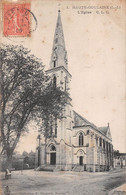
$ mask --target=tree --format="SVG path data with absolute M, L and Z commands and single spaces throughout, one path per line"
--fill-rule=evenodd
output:
M 28 152 L 24 151 L 22 154 L 22 156 L 28 156 Z
M 114 157 L 117 158 L 118 158 L 120 154 L 119 151 L 120 150 L 114 150 Z
M 27 126 L 28 122 L 34 118 L 39 117 L 43 117 L 43 121 L 45 120 L 47 124 L 47 122 L 44 118 L 44 113 L 49 113 L 53 114 L 57 108 L 61 108 L 64 104 L 63 101 L 64 97 L 63 93 L 58 88 L 54 88 L 50 79 L 44 72 L 44 67 L 40 59 L 36 58 L 35 56 L 30 54 L 30 51 L 22 46 L 4 45 L 0 48 L 1 57 L 0 58 L 0 84 L 1 82 L 0 90 L 1 94 L 0 105 L 1 115 L 0 119 L 0 123 L 2 147 L 2 152 L 6 152 L 8 164 L 11 166 L 12 159 L 12 155 L 20 138 L 24 131 L 27 131 Z
M 50 137 L 57 136 L 54 134 L 53 136 L 53 128 L 56 128 L 57 124 L 57 119 L 61 119 L 64 117 L 63 115 L 65 107 L 65 106 L 69 101 L 69 96 L 67 92 L 65 91 L 61 91 L 58 87 L 51 85 L 49 85 L 46 89 L 46 93 L 43 99 L 42 100 L 41 98 L 42 102 L 40 101 L 39 109 L 38 107 L 37 110 L 38 114 L 36 114 L 37 118 L 36 120 L 39 119 L 39 121 L 38 121 L 40 129 L 39 130 L 40 134 L 43 134 L 45 139 L 45 165 L 46 163 L 46 147 L 47 139 Z M 38 153 L 40 153 L 40 149 L 38 146 Z M 39 137 L 38 136 L 40 142 L 40 135 Z M 42 105 L 44 106 L 41 106 Z

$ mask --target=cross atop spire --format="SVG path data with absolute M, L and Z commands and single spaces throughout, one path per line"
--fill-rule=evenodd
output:
M 59 2 L 58 7 L 59 7 L 58 12 L 60 12 L 60 6 L 61 4 Z
M 67 70 L 67 52 L 65 48 L 65 44 L 63 30 L 61 18 L 60 12 L 60 8 L 58 11 L 58 16 L 56 26 L 54 37 L 53 43 L 52 54 L 51 58 L 50 67 L 53 68 L 60 66 L 64 66 Z

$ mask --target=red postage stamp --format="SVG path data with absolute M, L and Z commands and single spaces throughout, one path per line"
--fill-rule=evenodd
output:
M 30 16 L 30 3 L 18 4 L 13 3 L 3 4 L 3 32 L 4 36 L 30 36 L 30 23 L 31 25 Z

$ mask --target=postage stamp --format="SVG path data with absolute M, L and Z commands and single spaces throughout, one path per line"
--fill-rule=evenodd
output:
M 3 4 L 3 32 L 4 36 L 30 36 L 30 23 L 31 25 L 30 16 L 30 3 L 18 4 L 13 3 Z

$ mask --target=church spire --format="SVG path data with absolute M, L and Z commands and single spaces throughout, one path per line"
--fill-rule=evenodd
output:
M 65 44 L 63 30 L 62 23 L 61 19 L 60 10 L 58 10 L 58 16 L 56 26 L 54 37 L 53 43 L 52 54 L 51 58 L 50 67 L 51 69 L 56 67 L 63 66 L 67 69 L 67 62 L 68 64 L 67 60 L 68 62 L 67 56 L 67 52 L 65 48 Z

